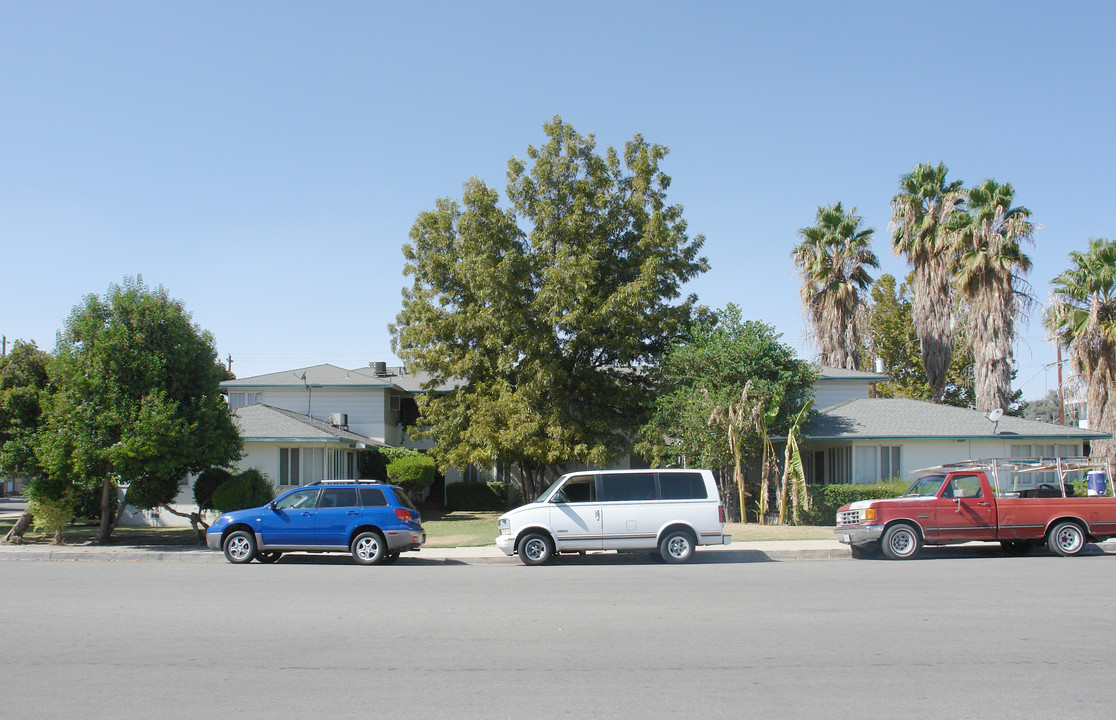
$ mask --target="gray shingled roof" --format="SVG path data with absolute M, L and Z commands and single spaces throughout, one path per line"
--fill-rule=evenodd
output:
M 366 446 L 387 447 L 384 443 L 349 431 L 334 427 L 328 423 L 291 411 L 262 404 L 255 404 L 233 410 L 234 419 L 243 440 L 248 441 L 281 440 L 291 442 L 345 442 L 360 443 Z
M 360 387 L 367 388 L 395 388 L 411 393 L 422 392 L 422 384 L 430 379 L 428 374 L 409 371 L 402 367 L 387 367 L 385 375 L 377 375 L 371 366 L 347 369 L 329 364 L 321 364 L 313 366 L 250 377 L 223 381 L 221 388 L 251 388 L 304 387 L 308 385 L 315 387 L 330 388 Z M 449 391 L 454 385 L 445 385 L 437 389 Z
M 979 411 L 909 399 L 872 398 L 852 400 L 821 410 L 802 432 L 809 440 L 852 440 L 922 438 L 929 439 L 982 439 L 1010 437 L 1021 439 L 1104 439 L 1112 435 L 1073 426 L 1062 426 L 1007 416 L 994 423 Z

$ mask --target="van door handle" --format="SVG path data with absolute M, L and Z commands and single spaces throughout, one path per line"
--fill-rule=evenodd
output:
M 599 509 L 595 511 L 595 518 L 598 522 L 599 521 L 601 520 L 601 513 Z

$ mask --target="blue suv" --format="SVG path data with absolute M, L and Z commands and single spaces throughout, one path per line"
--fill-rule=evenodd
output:
M 419 514 L 402 488 L 370 480 L 327 480 L 293 489 L 262 507 L 224 513 L 208 528 L 206 538 L 208 547 L 221 550 L 231 563 L 248 563 L 254 559 L 266 563 L 274 562 L 285 552 L 349 552 L 358 564 L 368 565 L 393 563 L 402 551 L 418 550 L 426 541 Z

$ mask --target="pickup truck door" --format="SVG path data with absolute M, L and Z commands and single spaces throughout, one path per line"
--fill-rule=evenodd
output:
M 979 475 L 951 475 L 944 484 L 934 505 L 932 522 L 934 533 L 927 529 L 927 539 L 945 541 L 990 540 L 996 539 L 996 511 L 993 493 Z

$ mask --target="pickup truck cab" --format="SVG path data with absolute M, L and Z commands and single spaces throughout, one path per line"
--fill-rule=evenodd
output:
M 900 498 L 858 501 L 841 507 L 837 512 L 835 537 L 850 547 L 853 558 L 871 558 L 882 552 L 889 559 L 901 560 L 915 557 L 923 545 L 942 545 L 978 541 L 1000 542 L 1005 552 L 1020 555 L 1044 543 L 1056 555 L 1069 556 L 1080 554 L 1086 544 L 1116 536 L 1116 498 L 1111 495 L 1085 497 L 1073 495 L 1073 486 L 1065 481 L 1069 474 L 1084 471 L 1081 466 L 1067 463 L 1025 464 L 1019 461 L 985 461 L 943 466 L 925 471 Z M 1062 483 L 1021 484 L 1019 478 L 1034 472 L 1057 473 Z M 1014 478 L 1006 490 L 1000 484 L 1008 477 Z

